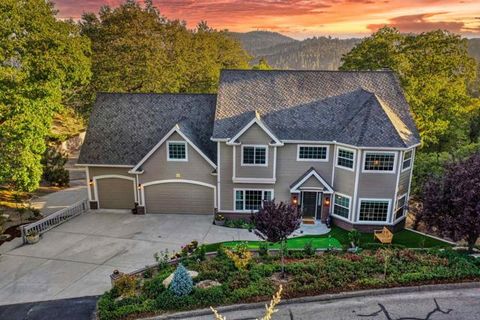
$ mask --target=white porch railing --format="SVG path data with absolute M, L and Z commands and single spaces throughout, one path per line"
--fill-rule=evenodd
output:
M 87 211 L 88 211 L 88 202 L 86 199 L 76 203 L 69 207 L 62 209 L 59 211 L 47 216 L 40 220 L 35 222 L 21 227 L 22 236 L 23 244 L 27 243 L 26 237 L 29 233 L 33 231 L 40 235 L 61 224 Z

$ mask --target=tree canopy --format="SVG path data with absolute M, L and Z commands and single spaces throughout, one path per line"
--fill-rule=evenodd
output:
M 115 8 L 103 7 L 97 15 L 90 13 L 84 14 L 81 22 L 82 32 L 92 40 L 92 65 L 93 77 L 91 85 L 92 93 L 100 91 L 131 92 L 171 92 L 207 93 L 216 91 L 221 68 L 248 68 L 249 56 L 236 41 L 229 37 L 225 31 L 217 31 L 210 28 L 205 22 L 201 22 L 195 30 L 189 30 L 183 21 L 165 19 L 149 0 L 143 8 L 137 1 L 130 0 Z
M 366 38 L 347 54 L 343 56 L 341 70 L 376 70 L 384 68 L 392 69 L 398 74 L 407 99 L 412 109 L 414 118 L 421 135 L 424 150 L 431 151 L 445 151 L 463 144 L 469 143 L 479 138 L 470 132 L 472 115 L 480 109 L 480 103 L 470 95 L 468 89 L 476 78 L 476 61 L 468 55 L 466 39 L 446 31 L 440 30 L 422 33 L 417 35 L 409 34 L 401 34 L 396 28 L 384 27 L 370 37 Z
M 466 240 L 471 251 L 480 235 L 480 151 L 464 160 L 447 164 L 443 175 L 435 175 L 430 178 L 426 184 L 422 193 L 423 197 L 423 206 L 416 218 L 416 225 L 423 222 L 429 231 L 435 231 L 456 241 Z
M 42 174 L 41 159 L 46 147 L 45 139 L 48 134 L 54 113 L 62 108 L 62 102 L 75 94 L 77 88 L 86 84 L 90 77 L 90 43 L 88 38 L 81 36 L 78 26 L 70 21 L 61 21 L 56 19 L 53 4 L 44 0 L 2 0 L 0 4 L 0 148 L 0 184 L 5 184 L 16 190 L 31 191 L 37 187 Z

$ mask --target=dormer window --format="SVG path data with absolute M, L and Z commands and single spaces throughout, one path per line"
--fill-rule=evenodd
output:
M 187 143 L 184 141 L 168 141 L 167 145 L 168 147 L 167 161 L 188 161 L 187 156 Z
M 268 166 L 268 147 L 263 145 L 242 145 L 242 166 Z

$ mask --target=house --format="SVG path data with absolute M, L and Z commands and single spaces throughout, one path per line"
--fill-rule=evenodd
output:
M 337 71 L 291 71 L 223 70 L 217 95 L 201 94 L 143 94 L 99 93 L 95 103 L 78 165 L 85 166 L 89 183 L 88 194 L 92 208 L 131 209 L 137 202 L 139 210 L 149 214 L 175 213 L 211 214 L 218 212 L 233 217 L 248 217 L 249 213 L 261 207 L 263 200 L 274 199 L 298 205 L 306 219 L 325 221 L 330 214 L 334 223 L 345 229 L 355 228 L 366 231 L 385 226 L 403 228 L 408 202 L 415 151 L 421 142 L 397 77 L 390 71 L 343 72 Z

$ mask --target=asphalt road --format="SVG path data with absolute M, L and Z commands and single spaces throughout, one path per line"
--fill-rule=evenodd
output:
M 288 304 L 278 306 L 278 312 L 274 315 L 273 320 L 475 320 L 480 319 L 480 288 L 470 289 L 442 290 L 438 291 L 405 293 L 342 299 L 308 303 Z M 94 313 L 97 297 L 85 297 L 50 301 L 0 306 L 0 320 L 94 320 Z M 250 320 L 261 318 L 264 312 L 264 308 L 256 308 L 248 310 L 221 312 L 229 320 Z M 189 316 L 185 315 L 175 319 L 187 319 L 212 320 L 214 315 L 198 316 Z M 164 316 L 157 319 L 168 319 L 169 317 Z
M 476 289 L 463 289 L 442 291 L 406 293 L 367 297 L 361 297 L 310 303 L 279 305 L 277 313 L 273 316 L 273 320 L 383 320 L 480 320 L 480 289 Z M 222 313 L 229 320 L 247 320 L 261 318 L 264 312 L 262 308 Z M 181 317 L 185 319 L 212 320 L 212 315 L 197 317 Z
M 0 319 L 3 320 L 83 320 L 90 320 L 94 319 L 94 313 L 96 304 L 98 297 L 83 297 L 81 298 L 66 299 L 40 302 L 16 304 L 0 306 Z

